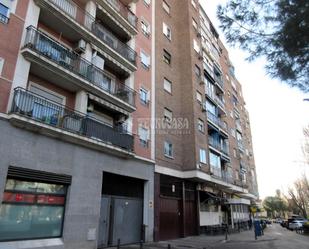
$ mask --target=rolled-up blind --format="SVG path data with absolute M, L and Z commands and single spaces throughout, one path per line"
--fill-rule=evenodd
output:
M 30 169 L 23 168 L 19 167 L 9 166 L 8 173 L 8 178 L 15 178 L 29 180 L 42 181 L 52 183 L 57 183 L 70 185 L 71 184 L 72 176 L 63 174 L 58 174 L 42 171 Z

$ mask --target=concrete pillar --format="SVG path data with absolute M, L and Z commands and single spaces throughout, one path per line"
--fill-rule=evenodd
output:
M 7 109 L 8 111 L 10 110 L 13 97 L 13 92 L 15 87 L 21 87 L 25 88 L 27 87 L 28 79 L 30 68 L 31 63 L 25 59 L 19 51 L 14 75 L 13 80 L 12 86 Z M 37 27 L 40 12 L 40 8 L 35 4 L 33 0 L 30 0 L 26 16 L 25 21 L 24 27 L 21 40 L 20 49 L 24 46 L 27 30 L 25 29 L 29 26 L 32 26 Z
M 87 113 L 88 99 L 87 93 L 84 91 L 82 90 L 76 93 L 75 106 L 75 110 L 85 114 Z

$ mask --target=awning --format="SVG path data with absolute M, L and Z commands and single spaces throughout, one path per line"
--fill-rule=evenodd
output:
M 92 94 L 88 93 L 89 99 L 90 99 L 108 108 L 112 110 L 114 110 L 123 114 L 127 116 L 129 116 L 129 112 L 118 106 L 113 104 L 112 103 L 107 101 Z

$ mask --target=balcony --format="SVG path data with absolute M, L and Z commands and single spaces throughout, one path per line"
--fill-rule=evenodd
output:
M 112 127 L 104 123 L 93 118 L 88 117 L 86 114 L 80 113 L 42 97 L 36 94 L 21 88 L 16 88 L 14 91 L 13 101 L 10 115 L 15 115 L 25 119 L 15 120 L 24 123 L 27 129 L 31 129 L 35 131 L 39 131 L 44 129 L 48 130 L 47 134 L 54 134 L 55 137 L 58 130 L 59 138 L 63 138 L 69 134 L 70 139 L 81 140 L 79 143 L 85 146 L 86 142 L 94 144 L 104 144 L 108 147 L 116 147 L 131 154 L 133 151 L 134 137 L 126 132 L 125 127 Z M 88 138 L 84 142 L 81 138 Z M 14 117 L 10 119 L 14 121 Z M 61 131 L 66 133 L 61 134 Z
M 41 21 L 65 37 L 66 37 L 71 41 L 79 42 L 80 38 L 92 43 L 100 49 L 99 52 L 103 54 L 106 59 L 106 63 L 110 64 L 111 67 L 115 67 L 120 71 L 122 71 L 128 75 L 137 69 L 136 66 L 136 61 L 137 55 L 135 51 L 126 44 L 122 42 L 113 34 L 102 25 L 97 22 L 95 18 L 72 1 L 70 0 L 35 0 L 37 4 L 41 7 L 40 21 Z
M 214 125 L 218 128 L 220 129 L 218 130 L 225 132 L 223 133 L 227 134 L 227 129 L 228 131 L 227 125 L 226 123 L 222 121 L 219 117 L 208 111 L 207 112 L 207 119 L 210 123 Z
M 22 53 L 25 57 L 27 59 L 33 62 L 32 70 L 43 77 L 50 76 L 49 78 L 54 80 L 70 90 L 75 91 L 81 88 L 93 93 L 131 112 L 135 110 L 135 91 L 124 84 L 114 82 L 110 76 L 90 62 L 84 59 L 76 53 L 70 50 L 43 33 L 31 26 L 28 27 L 24 46 Z
M 138 23 L 138 19 L 135 15 L 129 8 L 129 7 L 119 0 L 99 0 L 97 1 L 99 5 L 99 7 L 98 5 L 99 10 L 103 12 L 105 17 L 108 17 L 114 23 L 118 25 L 120 24 L 122 27 L 123 30 L 124 28 L 128 31 L 129 35 L 135 35 L 138 33 L 137 28 Z M 108 18 L 103 18 L 106 19 Z
M 222 99 L 221 99 L 216 95 L 215 94 L 214 99 L 220 109 L 225 112 L 225 104 Z
M 214 138 L 215 137 L 209 136 L 208 135 L 208 139 L 209 145 L 221 153 L 223 153 L 223 155 L 229 158 L 229 147 L 227 142 L 225 142 L 221 143 L 219 140 Z

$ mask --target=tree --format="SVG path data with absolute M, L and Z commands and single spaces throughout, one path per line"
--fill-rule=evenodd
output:
M 288 194 L 292 200 L 299 210 L 301 215 L 306 218 L 308 217 L 309 203 L 309 183 L 308 179 L 304 174 L 302 177 L 294 182 L 294 187 L 292 188 L 291 186 L 288 190 Z
M 309 0 L 228 0 L 225 6 L 219 5 L 217 11 L 217 15 L 221 23 L 220 27 L 223 31 L 226 37 L 227 42 L 233 46 L 238 46 L 249 53 L 248 61 L 251 61 L 262 56 L 267 59 L 266 70 L 271 76 L 277 78 L 291 86 L 296 87 L 305 92 L 309 92 Z
M 309 164 L 309 126 L 307 126 L 307 127 L 303 129 L 304 138 L 304 142 L 302 148 L 305 161 L 308 166 Z
M 285 211 L 287 211 L 287 204 L 285 200 L 281 197 L 281 193 L 280 190 L 277 190 L 276 192 L 276 196 L 269 196 L 264 199 L 263 204 L 264 209 L 267 211 L 269 217 L 270 215 L 273 219 L 274 218 L 279 216 L 282 217 Z

